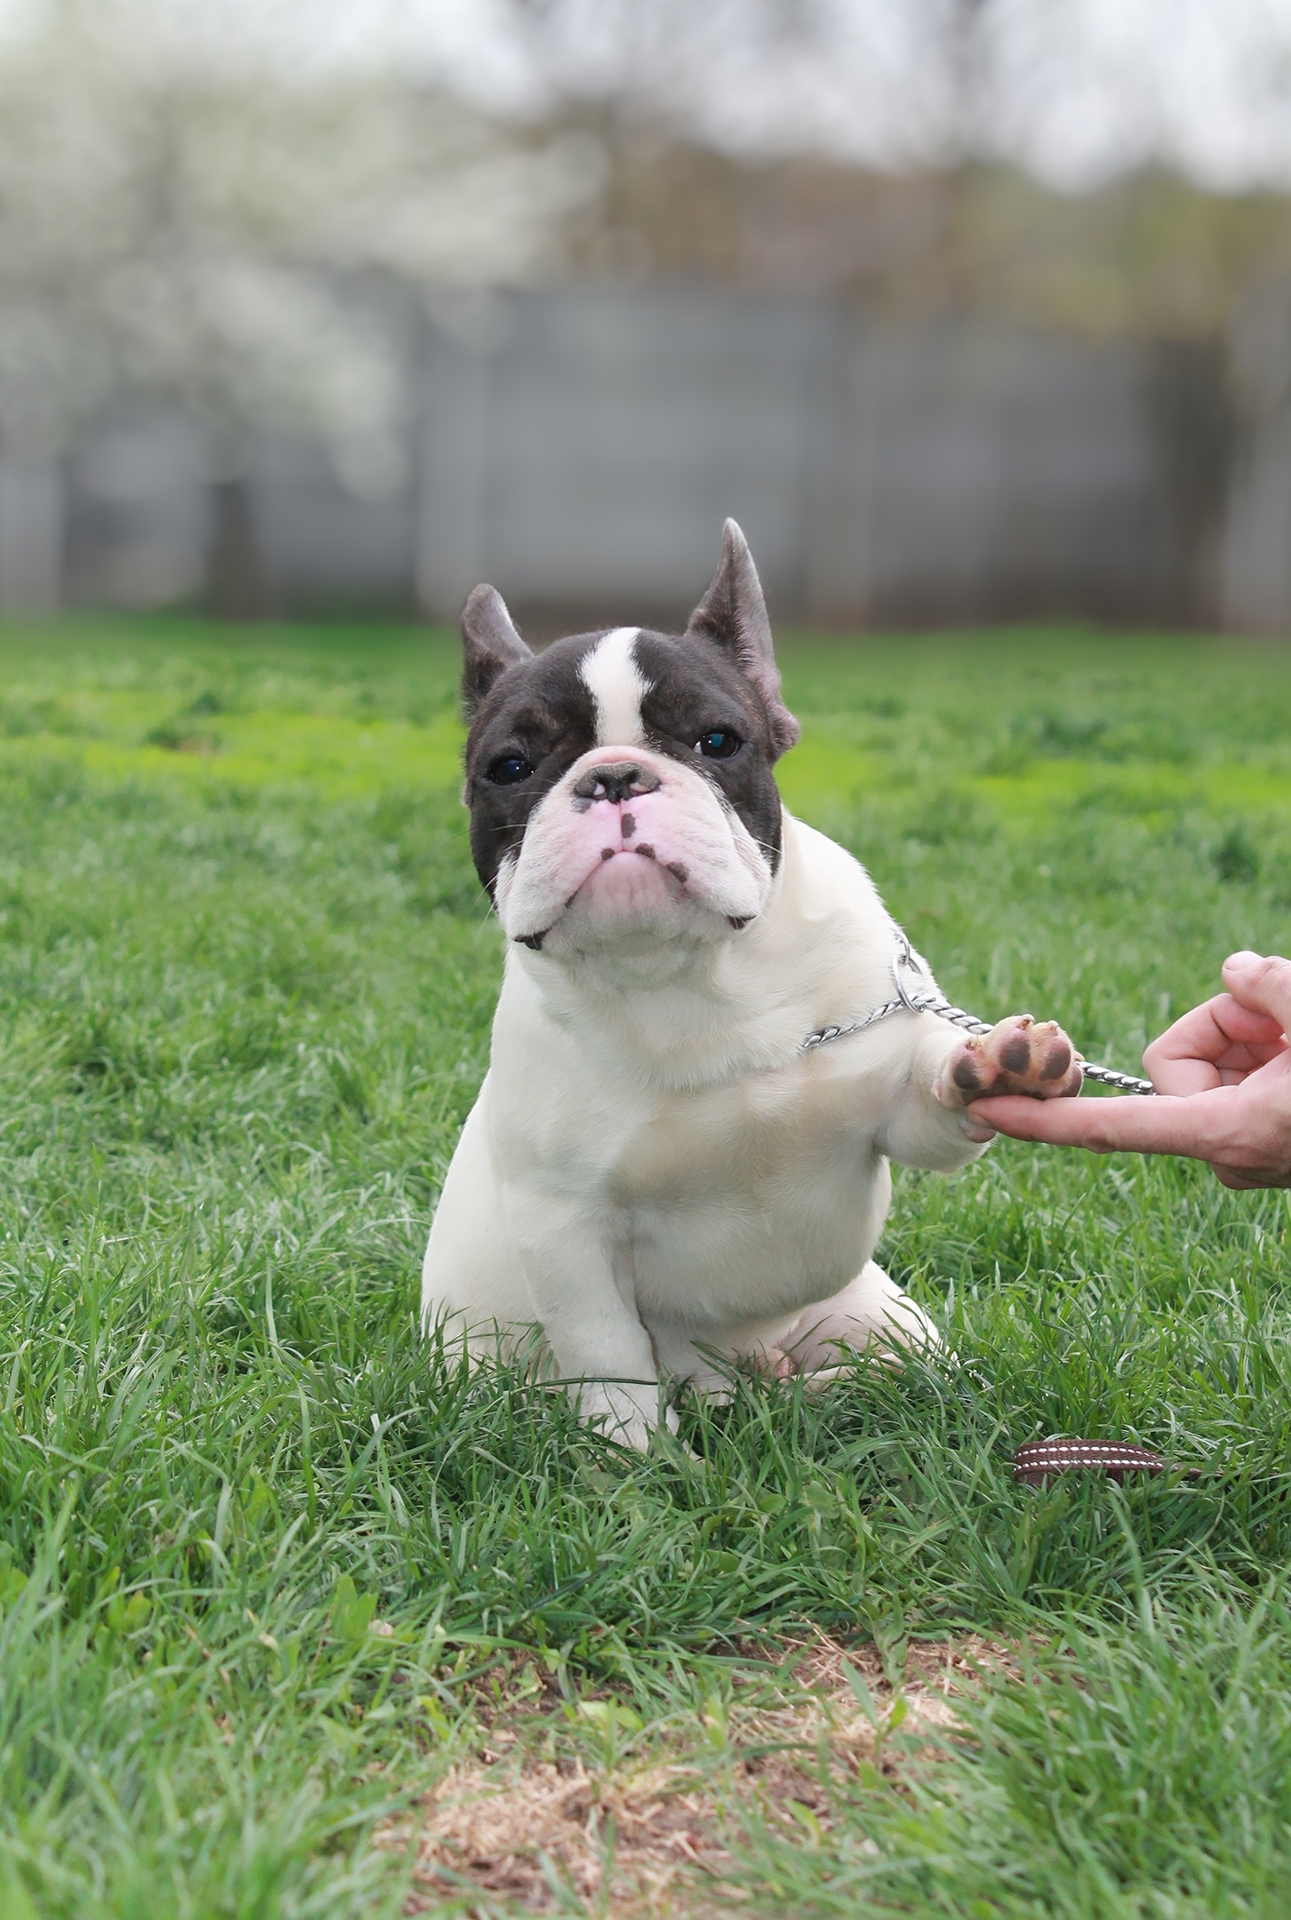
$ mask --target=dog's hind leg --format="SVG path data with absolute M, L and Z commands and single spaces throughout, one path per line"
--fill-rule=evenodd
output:
M 730 1379 L 720 1362 L 727 1351 L 728 1343 L 719 1335 L 708 1341 L 692 1327 L 673 1322 L 654 1320 L 649 1328 L 660 1375 L 673 1380 L 686 1382 L 697 1391 L 719 1402 L 730 1398 Z M 735 1365 L 736 1352 L 730 1352 L 730 1365 Z
M 840 1345 L 899 1366 L 911 1348 L 930 1354 L 945 1354 L 944 1342 L 928 1315 L 872 1260 L 843 1290 L 786 1318 L 756 1321 L 705 1339 L 691 1326 L 654 1321 L 650 1332 L 661 1373 L 689 1382 L 696 1390 L 719 1401 L 729 1397 L 729 1376 L 720 1368 L 723 1357 L 781 1378 L 805 1374 L 813 1385 L 824 1385 L 840 1371 Z
M 935 1355 L 945 1350 L 939 1332 L 927 1314 L 872 1260 L 846 1287 L 830 1298 L 814 1303 L 779 1328 L 766 1347 L 773 1371 L 809 1373 L 822 1383 L 838 1370 L 840 1344 L 898 1364 L 911 1348 Z

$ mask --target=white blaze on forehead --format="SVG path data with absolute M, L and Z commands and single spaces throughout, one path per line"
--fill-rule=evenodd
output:
M 579 673 L 593 697 L 596 715 L 596 742 L 598 746 L 634 744 L 645 739 L 641 703 L 651 684 L 642 675 L 635 659 L 635 641 L 640 632 L 639 628 L 623 627 L 609 631 L 582 660 Z

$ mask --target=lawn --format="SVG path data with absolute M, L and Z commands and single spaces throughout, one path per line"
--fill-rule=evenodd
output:
M 1005 1916 L 1159 1920 L 1291 1912 L 1291 1314 L 1285 1194 L 1230 1194 L 1192 1163 L 1092 1159 L 1002 1144 L 957 1179 L 900 1173 L 882 1256 L 946 1329 L 959 1366 L 856 1367 L 816 1402 L 794 1386 L 741 1382 L 729 1409 L 687 1408 L 683 1438 L 642 1460 L 575 1426 L 563 1400 L 502 1371 L 470 1378 L 427 1350 L 416 1325 L 418 1267 L 438 1186 L 483 1070 L 501 949 L 469 865 L 456 786 L 455 646 L 447 635 L 118 623 L 7 631 L 0 653 L 0 1915 L 96 1920 L 497 1912 Z M 785 682 L 805 735 L 782 769 L 788 804 L 857 851 L 960 1005 L 1060 1017 L 1088 1055 L 1132 1069 L 1149 1034 L 1212 987 L 1225 951 L 1291 945 L 1291 657 L 1228 644 L 1040 630 L 952 638 L 785 642 Z M 1206 1469 L 1201 1479 L 1015 1487 L 1008 1462 L 1023 1441 L 1058 1432 L 1139 1441 Z

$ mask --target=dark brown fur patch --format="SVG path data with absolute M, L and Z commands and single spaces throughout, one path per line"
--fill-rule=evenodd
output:
M 602 862 L 607 861 L 615 857 L 616 849 L 610 847 L 602 848 L 601 855 Z
M 648 843 L 642 843 L 633 850 L 639 855 L 652 860 L 656 857 L 654 847 Z
M 624 839 L 631 838 L 636 830 L 636 823 L 632 813 L 624 812 L 621 816 L 621 831 Z
M 680 862 L 670 862 L 667 871 L 675 877 L 683 886 L 688 878 L 688 869 Z

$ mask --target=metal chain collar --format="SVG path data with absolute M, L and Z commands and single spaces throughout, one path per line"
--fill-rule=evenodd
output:
M 921 961 L 916 957 L 904 932 L 893 924 L 895 948 L 891 967 L 897 995 L 859 1020 L 817 1029 L 801 1042 L 798 1051 L 805 1054 L 823 1045 L 859 1033 L 904 1010 L 914 1013 L 930 1012 L 974 1034 L 983 1035 L 992 1031 L 990 1024 L 943 999 L 926 984 L 929 977 Z M 1081 1060 L 1083 1077 L 1109 1086 L 1121 1093 L 1150 1096 L 1156 1092 L 1150 1081 Z M 908 974 L 914 977 L 914 987 L 907 982 Z

